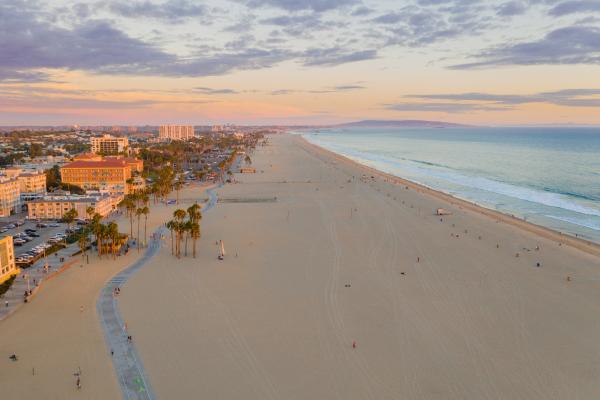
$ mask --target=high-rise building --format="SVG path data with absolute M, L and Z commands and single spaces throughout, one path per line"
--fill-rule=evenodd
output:
M 12 236 L 7 236 L 0 239 L 0 283 L 2 283 L 14 275 L 18 275 L 20 270 L 16 267 L 14 255 L 14 249 L 13 240 Z
M 91 137 L 91 151 L 98 154 L 113 155 L 125 152 L 129 146 L 128 137 L 117 137 L 109 135 L 105 135 L 101 137 Z
M 190 125 L 185 126 L 183 125 L 164 125 L 159 127 L 159 138 L 165 140 L 165 139 L 172 140 L 188 140 L 194 138 L 194 127 Z

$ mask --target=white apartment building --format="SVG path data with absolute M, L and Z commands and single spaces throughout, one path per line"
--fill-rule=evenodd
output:
M 190 125 L 164 125 L 159 127 L 159 139 L 166 140 L 188 140 L 194 138 L 194 127 Z
M 92 153 L 107 155 L 114 155 L 125 152 L 129 145 L 128 138 L 126 137 L 116 137 L 109 135 L 105 135 L 101 137 L 91 137 L 91 149 Z

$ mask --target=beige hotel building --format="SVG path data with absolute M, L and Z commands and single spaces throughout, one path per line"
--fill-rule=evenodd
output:
M 13 240 L 12 236 L 7 236 L 0 239 L 0 283 L 2 283 L 9 279 L 13 275 L 18 275 L 20 270 L 16 267 L 14 255 L 14 249 Z
M 132 176 L 131 165 L 126 161 L 122 159 L 108 159 L 100 161 L 75 161 L 65 165 L 60 169 L 62 183 L 72 184 L 80 187 L 86 190 L 92 190 L 107 191 L 112 194 L 123 193 L 128 194 L 128 186 L 126 182 Z

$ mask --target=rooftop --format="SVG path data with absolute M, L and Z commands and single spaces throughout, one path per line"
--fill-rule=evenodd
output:
M 68 168 L 121 168 L 127 166 L 127 162 L 123 160 L 115 159 L 107 159 L 109 160 L 95 161 L 88 161 L 80 160 L 72 162 L 67 164 L 62 167 L 63 169 Z

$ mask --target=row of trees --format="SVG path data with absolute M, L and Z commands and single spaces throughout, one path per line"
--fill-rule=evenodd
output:
M 121 246 L 127 241 L 127 235 L 119 232 L 118 226 L 114 221 L 107 224 L 102 223 L 103 216 L 95 212 L 95 208 L 90 206 L 85 210 L 88 218 L 88 222 L 84 227 L 78 238 L 78 243 L 83 257 L 85 258 L 88 248 L 92 243 L 96 242 L 99 257 L 102 257 L 102 255 L 111 253 L 114 259 Z M 76 209 L 71 209 L 65 213 L 63 218 L 70 228 L 78 215 Z M 92 235 L 94 238 L 92 241 Z
M 137 227 L 136 244 L 139 252 L 141 239 L 140 238 L 140 229 L 141 217 L 144 216 L 144 239 L 143 244 L 146 245 L 147 241 L 147 220 L 150 210 L 148 206 L 150 198 L 146 190 L 132 193 L 125 196 L 123 200 L 118 204 L 119 208 L 123 209 L 128 217 L 130 222 L 130 237 L 134 238 L 133 232 L 134 220 L 137 217 Z
M 174 211 L 173 216 L 174 218 L 166 224 L 171 234 L 171 244 L 172 254 L 179 258 L 181 257 L 182 244 L 184 244 L 184 256 L 187 256 L 188 238 L 191 238 L 193 245 L 193 257 L 196 258 L 196 245 L 197 241 L 201 236 L 200 221 L 202 217 L 200 206 L 196 203 L 188 208 L 187 211 L 182 209 L 178 209 Z

